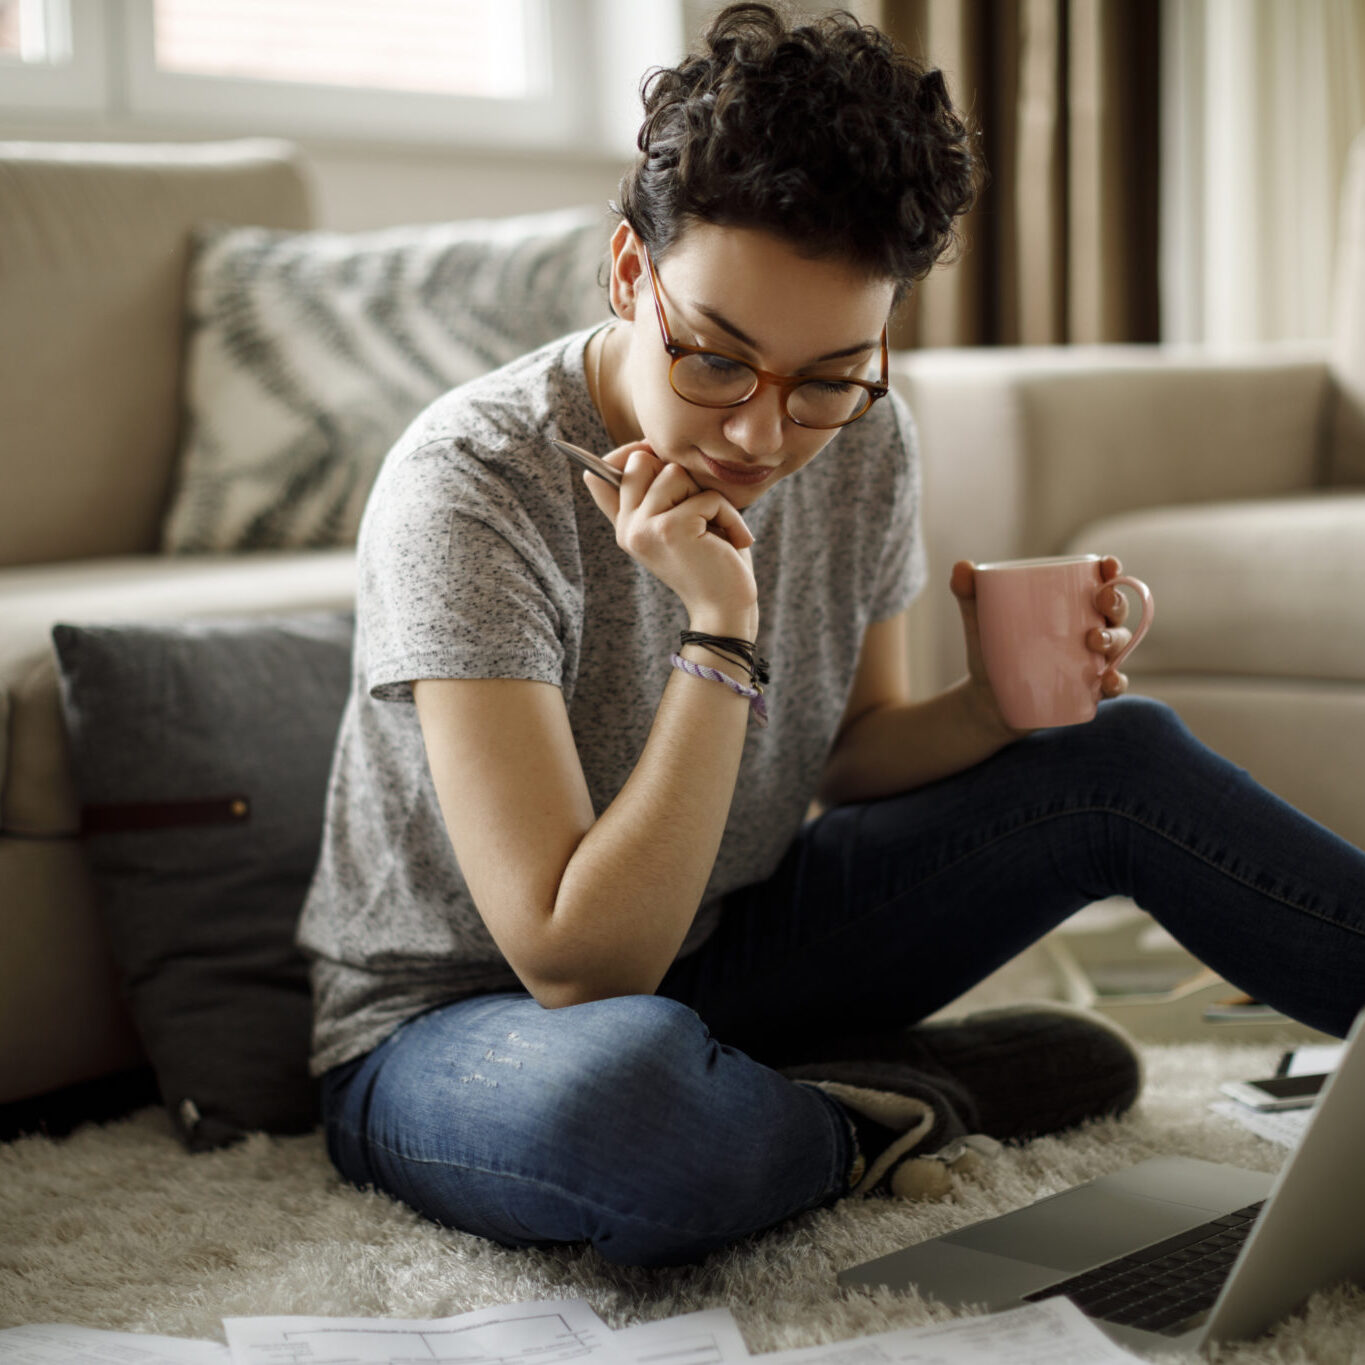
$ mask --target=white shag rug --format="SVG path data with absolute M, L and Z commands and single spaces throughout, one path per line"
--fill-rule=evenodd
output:
M 845 1201 L 690 1268 L 646 1271 L 613 1268 L 589 1250 L 513 1251 L 429 1224 L 399 1204 L 343 1185 L 328 1163 L 320 1135 L 281 1139 L 258 1136 L 233 1149 L 195 1157 L 185 1153 L 157 1108 L 58 1141 L 34 1136 L 0 1147 L 0 1326 L 58 1322 L 222 1341 L 223 1316 L 293 1314 L 435 1318 L 504 1302 L 583 1297 L 613 1328 L 710 1307 L 729 1306 L 754 1354 L 950 1318 L 950 1311 L 910 1295 L 842 1290 L 834 1283 L 838 1269 L 1159 1153 L 1186 1154 L 1274 1171 L 1285 1152 L 1207 1110 L 1221 1080 L 1265 1072 L 1279 1054 L 1273 1046 L 1178 1044 L 1144 1047 L 1148 1073 L 1144 1098 L 1129 1116 L 1008 1151 L 983 1174 L 962 1181 L 944 1202 Z M 1215 1357 L 1226 1365 L 1365 1363 L 1365 1291 L 1343 1287 L 1315 1296 L 1305 1312 L 1254 1344 L 1224 1349 Z

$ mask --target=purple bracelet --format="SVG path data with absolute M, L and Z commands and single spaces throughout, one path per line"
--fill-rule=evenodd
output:
M 761 687 L 752 687 L 744 685 L 720 670 L 692 662 L 675 652 L 670 655 L 670 663 L 676 668 L 696 677 L 721 683 L 740 696 L 748 699 L 752 713 L 761 728 L 769 724 L 766 703 Z

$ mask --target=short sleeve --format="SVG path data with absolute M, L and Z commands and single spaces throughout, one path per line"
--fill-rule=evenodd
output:
M 423 678 L 516 678 L 563 684 L 565 612 L 575 593 L 518 493 L 502 474 L 448 439 L 405 453 L 387 464 L 368 505 L 359 543 L 358 641 L 363 682 L 371 697 L 383 701 L 412 701 L 411 682 Z
M 901 457 L 894 462 L 896 477 L 882 560 L 871 605 L 870 620 L 880 621 L 895 617 L 913 602 L 927 582 L 927 563 L 921 528 L 921 473 L 917 432 L 909 408 L 894 390 L 888 396 L 888 404 L 893 416 L 892 438 L 897 444 Z

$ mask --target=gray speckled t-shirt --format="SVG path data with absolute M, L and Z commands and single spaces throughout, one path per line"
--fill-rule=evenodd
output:
M 370 1050 L 407 1018 L 443 1001 L 519 985 L 470 898 L 443 824 L 412 699 L 411 681 L 421 678 L 509 677 L 546 681 L 562 688 L 593 806 L 600 814 L 624 783 L 644 746 L 687 613 L 674 593 L 624 554 L 573 466 L 547 443 L 552 436 L 602 451 L 611 443 L 586 390 L 582 331 L 444 395 L 417 419 L 389 453 L 369 498 L 358 540 L 357 623 L 352 691 L 340 729 L 330 782 L 322 851 L 300 924 L 299 941 L 311 957 L 315 1005 L 313 1070 L 320 1072 Z M 724 894 L 772 873 L 807 813 L 850 690 L 864 630 L 907 606 L 925 579 L 918 527 L 918 468 L 910 416 L 895 394 L 836 436 L 814 461 L 764 494 L 745 512 L 760 598 L 759 652 L 770 660 L 769 727 L 750 726 L 728 823 L 702 904 L 681 953 L 692 952 L 714 928 Z

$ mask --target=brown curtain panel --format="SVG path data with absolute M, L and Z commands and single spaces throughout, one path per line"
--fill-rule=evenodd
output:
M 988 179 L 965 225 L 965 251 L 954 265 L 939 267 L 908 299 L 895 323 L 895 343 L 900 346 L 1009 345 L 1157 341 L 1160 333 L 1158 302 L 1158 0 L 878 0 L 871 19 L 917 58 L 942 70 L 955 103 L 977 127 Z

